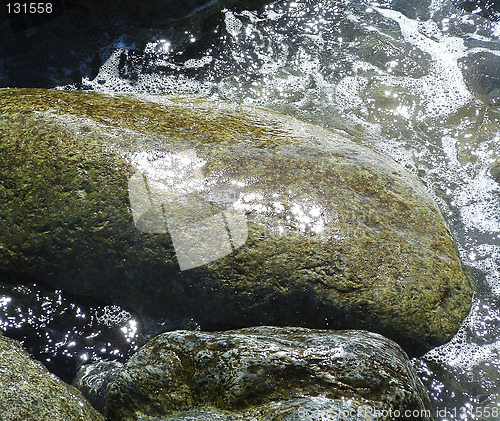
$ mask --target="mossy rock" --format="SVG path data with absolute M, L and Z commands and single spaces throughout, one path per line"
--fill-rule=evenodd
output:
M 97 421 L 104 421 L 104 417 L 100 414 L 87 402 L 76 388 L 68 385 L 49 372 L 42 364 L 31 359 L 18 342 L 4 337 L 0 335 L 0 412 L 2 421 L 43 421 L 66 420 Z
M 208 330 L 267 324 L 323 328 L 360 328 L 375 331 L 397 341 L 412 355 L 448 341 L 457 330 L 470 307 L 472 292 L 448 229 L 438 209 L 419 182 L 397 164 L 345 138 L 341 133 L 314 126 L 268 110 L 191 98 L 105 96 L 96 92 L 10 89 L 0 93 L 0 269 L 25 273 L 56 288 L 113 302 L 157 319 L 162 317 L 165 328 L 181 328 L 191 319 Z M 204 264 L 184 262 L 184 271 L 180 256 L 224 254 L 228 255 Z M 223 218 L 215 231 L 200 221 L 213 221 Z M 174 249 L 173 239 L 188 250 Z
M 233 420 L 286 420 L 290 421 L 330 419 L 355 420 L 385 420 L 401 418 L 407 420 L 434 420 L 429 399 L 407 356 L 398 345 L 380 335 L 364 331 L 325 331 L 300 328 L 259 327 L 223 332 L 204 332 L 176 331 L 163 334 L 155 338 L 137 352 L 122 368 L 110 388 L 106 408 L 108 421 L 157 420 Z

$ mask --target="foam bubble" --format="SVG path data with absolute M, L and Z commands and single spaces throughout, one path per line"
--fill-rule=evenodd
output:
M 99 310 L 99 314 L 96 314 L 96 319 L 99 324 L 110 327 L 114 327 L 119 326 L 125 323 L 131 319 L 131 314 L 119 306 L 115 305 L 108 305 Z

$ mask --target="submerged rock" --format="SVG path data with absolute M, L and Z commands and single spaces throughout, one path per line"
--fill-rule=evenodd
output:
M 301 328 L 258 327 L 233 331 L 212 333 L 183 331 L 165 333 L 155 338 L 137 352 L 124 366 L 111 386 L 105 411 L 109 420 L 139 420 L 151 417 L 181 420 L 303 420 L 338 419 L 371 420 L 388 419 L 389 411 L 408 420 L 434 419 L 431 413 L 429 400 L 406 355 L 398 345 L 377 334 L 361 331 L 318 331 Z M 412 412 L 423 414 L 411 417 Z
M 16 421 L 20 420 L 31 421 L 76 420 L 87 421 L 98 420 L 103 421 L 104 419 L 83 397 L 77 389 L 68 385 L 50 373 L 42 364 L 31 359 L 18 342 L 4 337 L 0 335 L 0 412 L 2 421 Z
M 500 5 L 497 1 L 479 0 L 452 0 L 452 3 L 457 6 L 457 7 L 473 14 L 478 14 L 486 18 L 496 21 L 500 21 Z
M 97 410 L 104 413 L 106 399 L 109 389 L 117 374 L 123 364 L 117 361 L 101 361 L 85 365 L 79 370 L 73 382 L 73 384 Z
M 0 100 L 0 269 L 26 273 L 65 291 L 107 300 L 161 320 L 165 329 L 182 328 L 191 319 L 207 330 L 234 328 L 263 324 L 332 328 L 362 328 L 385 334 L 414 354 L 449 340 L 470 308 L 471 290 L 443 217 L 420 183 L 394 162 L 348 140 L 339 132 L 326 130 L 271 111 L 192 98 L 135 98 L 106 96 L 98 93 L 36 90 L 2 90 Z
M 487 104 L 498 106 L 500 105 L 500 57 L 494 54 L 487 52 L 477 52 L 459 60 L 465 79 L 469 87 L 476 96 Z

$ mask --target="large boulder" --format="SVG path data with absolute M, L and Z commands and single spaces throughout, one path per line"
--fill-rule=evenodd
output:
M 87 402 L 76 388 L 68 385 L 50 373 L 42 364 L 31 359 L 18 342 L 4 337 L 0 335 L 0 412 L 2 421 L 17 421 L 21 420 L 30 421 L 76 420 L 87 421 L 103 421 L 104 417 L 100 414 Z
M 303 420 L 335 419 L 350 420 L 381 420 L 385 419 L 434 420 L 428 396 L 405 354 L 397 344 L 379 335 L 363 331 L 318 331 L 301 328 L 258 327 L 234 331 L 209 333 L 184 331 L 169 332 L 155 338 L 137 352 L 119 372 L 109 391 L 106 409 L 107 420 L 144 420 L 159 416 L 163 420 Z
M 209 330 L 267 324 L 330 328 L 361 328 L 375 331 L 399 342 L 412 355 L 449 340 L 470 308 L 471 290 L 444 219 L 419 181 L 394 162 L 350 141 L 338 132 L 327 130 L 267 110 L 192 98 L 106 96 L 98 93 L 37 90 L 2 90 L 0 98 L 0 269 L 22 272 L 66 291 L 110 301 L 161 320 L 165 330 L 183 327 L 190 319 Z

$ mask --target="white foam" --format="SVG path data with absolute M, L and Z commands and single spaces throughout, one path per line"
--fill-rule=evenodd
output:
M 131 314 L 119 306 L 115 305 L 109 305 L 100 309 L 100 314 L 96 314 L 96 319 L 98 323 L 105 326 L 112 327 L 119 326 L 127 322 L 131 319 Z
M 446 344 L 429 351 L 424 357 L 424 359 L 431 360 L 447 366 L 451 368 L 455 368 L 466 372 L 472 369 L 479 364 L 485 363 L 493 363 L 500 364 L 500 341 L 498 334 L 500 323 L 500 309 L 496 303 L 486 302 L 477 299 L 473 305 L 470 313 L 462 327 L 452 340 Z M 500 377 L 498 380 L 500 388 Z
M 243 24 L 235 15 L 232 11 L 226 9 L 222 11 L 224 14 L 224 21 L 226 28 L 227 32 L 233 37 L 237 37 L 240 33 L 242 29 L 243 25 Z
M 400 78 L 389 77 L 384 80 L 390 84 L 401 85 L 418 94 L 425 105 L 421 115 L 421 119 L 433 118 L 452 114 L 471 100 L 472 95 L 468 90 L 461 71 L 458 66 L 457 60 L 466 55 L 467 51 L 463 39 L 443 34 L 437 24 L 431 20 L 423 22 L 415 21 L 396 11 L 382 8 L 374 8 L 382 15 L 398 23 L 404 40 L 422 52 L 430 55 L 432 59 L 430 72 L 420 79 Z
M 201 94 L 208 95 L 211 90 L 210 84 L 201 83 L 186 77 L 181 74 L 177 75 L 167 75 L 160 77 L 157 75 L 138 72 L 136 81 L 120 76 L 119 65 L 121 56 L 128 53 L 130 49 L 119 46 L 114 49 L 105 63 L 101 66 L 97 75 L 94 79 L 83 78 L 82 83 L 84 88 L 111 94 L 116 93 L 132 93 L 155 94 L 167 93 L 172 94 Z M 187 62 L 187 67 L 203 66 L 212 60 L 208 57 L 195 61 Z M 153 50 L 160 48 L 159 45 L 164 49 L 168 49 L 168 42 L 161 40 L 146 47 Z
M 496 22 L 495 24 L 494 22 L 494 27 L 493 34 L 494 36 L 500 39 L 500 22 Z
M 340 109 L 344 109 L 357 107 L 363 104 L 363 99 L 360 95 L 366 88 L 368 84 L 368 80 L 366 78 L 359 76 L 346 76 L 337 84 L 334 90 L 334 94 L 331 99 L 334 104 Z

